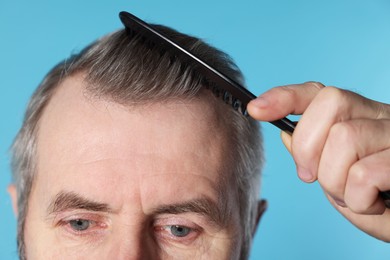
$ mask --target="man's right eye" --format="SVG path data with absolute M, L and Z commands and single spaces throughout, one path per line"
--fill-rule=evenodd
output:
M 63 219 L 58 222 L 58 225 L 65 231 L 75 236 L 80 236 L 97 234 L 97 233 L 105 230 L 108 228 L 107 221 L 104 217 L 92 215 L 93 214 L 78 214 L 78 216 L 72 216 Z

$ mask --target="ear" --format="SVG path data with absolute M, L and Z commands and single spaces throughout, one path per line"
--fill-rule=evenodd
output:
M 10 196 L 13 208 L 13 210 L 16 217 L 18 215 L 17 202 L 17 192 L 16 188 L 14 184 L 10 184 L 7 189 L 8 192 Z
M 252 237 L 254 236 L 259 225 L 260 221 L 261 218 L 263 214 L 266 210 L 268 206 L 268 204 L 266 200 L 259 200 L 257 203 L 257 208 L 256 221 L 252 231 Z

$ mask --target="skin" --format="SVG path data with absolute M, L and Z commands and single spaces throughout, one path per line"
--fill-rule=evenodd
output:
M 220 112 L 207 97 L 186 101 L 128 107 L 104 100 L 90 99 L 84 92 L 84 84 L 80 75 L 65 79 L 48 105 L 41 119 L 38 138 L 38 169 L 31 191 L 25 229 L 27 259 L 238 259 L 242 241 L 236 190 L 230 180 L 229 166 L 226 162 L 230 144 Z M 16 204 L 16 190 L 11 186 L 10 192 Z
M 379 239 L 390 242 L 390 210 L 386 208 L 383 201 L 378 195 L 380 191 L 390 191 L 390 105 L 373 101 L 351 92 L 333 87 L 325 87 L 320 83 L 308 82 L 303 84 L 291 85 L 273 88 L 262 95 L 248 105 L 248 109 L 251 116 L 258 120 L 265 121 L 270 121 L 281 118 L 290 114 L 298 114 L 302 116 L 292 136 L 282 133 L 282 139 L 287 148 L 291 153 L 297 167 L 298 176 L 305 182 L 310 183 L 316 181 L 320 183 L 329 201 L 339 212 L 360 229 Z

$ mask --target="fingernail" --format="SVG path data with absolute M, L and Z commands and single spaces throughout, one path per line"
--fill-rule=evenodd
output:
M 255 99 L 251 101 L 255 104 L 256 107 L 263 108 L 267 107 L 269 104 L 269 100 L 263 96 L 260 96 Z
M 310 182 L 313 178 L 313 174 L 308 170 L 304 168 L 300 167 L 297 168 L 298 175 L 301 180 L 306 182 Z

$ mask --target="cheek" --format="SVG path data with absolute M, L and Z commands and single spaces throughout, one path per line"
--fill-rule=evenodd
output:
M 167 257 L 161 259 L 206 259 L 204 260 L 213 259 L 219 259 L 223 260 L 234 259 L 239 259 L 240 251 L 240 245 L 236 243 L 234 239 L 229 238 L 225 236 L 227 234 L 215 234 L 217 235 L 204 237 L 199 242 L 196 247 L 192 249 L 186 248 L 170 246 L 163 246 L 162 249 Z

